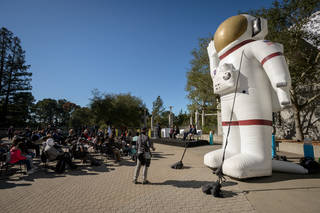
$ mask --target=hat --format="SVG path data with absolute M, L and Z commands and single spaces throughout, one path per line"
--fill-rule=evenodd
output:
M 53 139 L 52 138 L 48 138 L 46 142 L 48 144 L 46 145 L 53 146 L 55 145 L 53 144 L 55 144 Z

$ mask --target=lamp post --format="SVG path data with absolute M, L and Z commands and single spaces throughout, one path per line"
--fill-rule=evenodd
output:
M 146 109 L 144 109 L 144 125 L 145 129 L 147 126 L 147 122 Z
M 172 114 L 172 110 L 173 106 L 169 106 L 170 110 L 169 117 L 169 128 L 173 126 L 173 121 Z
M 201 118 L 202 124 L 201 128 L 203 129 L 205 125 L 205 110 L 204 112 L 205 106 L 204 101 L 202 101 L 202 118 L 201 116 L 202 120 Z

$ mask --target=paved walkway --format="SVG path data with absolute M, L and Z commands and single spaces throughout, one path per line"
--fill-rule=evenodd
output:
M 172 164 L 178 161 L 184 148 L 164 145 L 155 144 L 157 149 L 153 156 L 149 174 L 150 185 L 132 184 L 132 180 L 134 169 L 134 163 L 128 159 L 124 159 L 120 165 L 108 160 L 104 165 L 97 167 L 80 166 L 76 171 L 68 171 L 63 175 L 55 174 L 52 170 L 45 171 L 41 170 L 31 175 L 16 175 L 0 180 L 0 212 L 30 212 L 34 213 L 59 212 L 163 212 L 287 212 L 319 212 L 320 206 L 320 175 L 296 175 L 276 173 L 271 177 L 260 178 L 243 181 L 239 181 L 228 178 L 223 189 L 224 198 L 216 198 L 202 193 L 201 186 L 216 180 L 216 176 L 207 168 L 203 166 L 203 155 L 207 152 L 220 147 L 218 146 L 202 146 L 188 149 L 183 161 L 185 168 L 181 170 L 176 170 L 169 168 Z

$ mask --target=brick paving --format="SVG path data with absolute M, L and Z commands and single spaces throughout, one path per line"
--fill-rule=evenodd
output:
M 50 170 L 46 171 L 42 169 L 31 175 L 23 175 L 17 174 L 0 180 L 0 212 L 30 212 L 34 213 L 57 212 L 180 212 L 263 212 L 263 208 L 268 212 L 268 205 L 265 209 L 262 201 L 265 197 L 260 197 L 264 192 L 258 192 L 264 184 L 237 181 L 228 178 L 223 189 L 224 198 L 216 198 L 202 193 L 201 186 L 216 180 L 216 176 L 212 174 L 210 170 L 203 165 L 203 154 L 220 146 L 202 146 L 188 149 L 183 161 L 185 168 L 181 170 L 176 170 L 169 168 L 172 164 L 178 161 L 184 148 L 155 144 L 157 149 L 153 156 L 148 178 L 151 185 L 133 184 L 132 181 L 135 164 L 130 159 L 124 158 L 119 165 L 108 159 L 102 166 L 92 167 L 78 163 L 79 167 L 75 172 L 67 170 L 65 174 L 57 174 Z M 312 192 L 314 196 L 318 196 L 320 189 L 306 189 Z M 312 186 L 317 185 L 320 181 L 316 180 Z M 269 191 L 269 196 L 278 192 Z

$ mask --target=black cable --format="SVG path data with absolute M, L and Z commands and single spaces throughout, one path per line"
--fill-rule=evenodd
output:
M 238 85 L 239 79 L 241 72 L 242 59 L 243 59 L 244 50 L 243 49 L 241 56 L 239 71 L 237 78 L 235 92 L 234 91 L 234 96 L 233 103 L 231 111 L 230 118 L 226 140 L 224 148 L 222 160 L 221 165 L 216 174 L 218 175 L 219 180 L 218 180 L 220 184 L 226 180 L 224 176 L 222 171 L 222 167 L 224 162 L 226 149 L 228 143 L 228 139 L 230 132 L 230 130 L 232 119 L 234 109 L 235 101 Z

